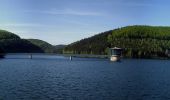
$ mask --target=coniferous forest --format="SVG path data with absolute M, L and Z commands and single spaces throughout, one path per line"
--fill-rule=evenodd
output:
M 144 58 L 163 57 L 167 57 L 167 54 L 165 53 L 169 48 L 170 50 L 170 27 L 156 26 L 148 26 L 137 25 L 133 26 L 130 26 L 119 28 L 101 33 L 88 38 L 83 39 L 79 41 L 72 43 L 66 46 L 64 45 L 54 46 L 44 41 L 37 39 L 23 39 L 21 38 L 17 35 L 13 33 L 4 30 L 0 30 L 0 52 L 3 53 L 56 53 L 83 54 L 92 54 L 103 55 L 107 55 L 110 47 L 111 48 L 116 47 L 123 48 L 123 56 L 125 57 L 138 58 Z
M 99 34 L 73 43 L 69 45 L 63 50 L 65 52 L 64 53 L 83 54 L 99 54 L 104 55 L 108 54 L 108 52 L 109 48 L 118 47 L 123 48 L 123 55 L 124 57 L 141 58 L 163 57 L 167 57 L 166 53 L 164 52 L 170 48 L 170 27 L 154 26 L 146 26 L 136 25 L 134 26 L 130 26 L 119 28 L 105 32 Z
M 60 50 L 61 48 L 59 49 L 52 45 L 44 41 L 37 39 L 23 39 L 21 38 L 17 35 L 11 32 L 6 31 L 4 30 L 0 30 L 0 55 L 4 53 L 61 53 L 62 50 Z

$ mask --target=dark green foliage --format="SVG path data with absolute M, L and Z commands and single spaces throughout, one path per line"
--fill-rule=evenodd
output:
M 0 30 L 0 40 L 5 39 L 20 39 L 20 37 L 10 32 L 4 30 Z
M 33 44 L 37 46 L 42 49 L 45 53 L 54 53 L 55 49 L 56 48 L 52 45 L 44 41 L 37 39 L 26 39 L 29 41 Z
M 130 27 L 126 27 L 115 30 L 108 36 L 108 41 L 111 45 L 111 47 L 115 47 L 115 46 L 123 48 L 125 48 L 124 55 L 124 56 L 131 57 L 143 58 L 158 57 L 163 57 L 167 56 L 165 54 L 166 49 L 170 48 L 170 40 L 169 42 L 170 36 L 170 27 L 162 27 L 144 26 L 128 26 Z
M 112 35 L 113 38 L 122 38 L 137 39 L 142 39 L 147 38 L 156 39 L 165 40 L 169 40 L 170 38 L 170 27 L 161 27 L 145 26 L 127 26 L 129 27 L 124 27 L 119 29 L 113 30 Z
M 43 53 L 44 51 L 39 47 L 33 44 L 26 40 L 22 39 L 3 39 L 5 40 L 0 40 L 0 47 L 4 49 L 3 50 L 6 52 L 4 53 Z
M 108 41 L 107 40 L 108 35 L 113 33 L 111 32 L 113 31 L 106 31 L 108 32 L 101 33 L 92 37 L 81 40 L 71 44 L 64 48 L 64 53 L 68 53 L 81 54 L 106 54 L 106 49 L 109 45 Z
M 0 54 L 9 53 L 42 53 L 46 52 L 50 53 L 49 52 L 51 53 L 52 50 L 54 50 L 53 46 L 43 41 L 39 40 L 32 40 L 34 39 L 30 40 L 20 39 L 20 37 L 10 32 L 2 30 L 0 30 Z
M 94 36 L 90 38 L 84 39 L 80 41 L 74 43 L 67 46 L 64 50 L 65 53 L 76 53 L 80 54 L 84 53 L 91 54 L 107 54 L 107 49 L 113 47 L 119 47 L 124 48 L 124 53 L 123 51 L 124 56 L 129 57 L 145 58 L 156 57 L 163 57 L 167 56 L 165 54 L 166 49 L 170 48 L 170 27 L 161 27 L 145 26 L 141 26 L 135 25 L 137 26 L 130 26 L 116 29 L 112 31 L 105 32 L 98 35 Z
M 55 48 L 54 52 L 60 54 L 64 53 L 63 52 L 63 49 L 67 46 L 65 45 L 58 45 L 54 46 Z

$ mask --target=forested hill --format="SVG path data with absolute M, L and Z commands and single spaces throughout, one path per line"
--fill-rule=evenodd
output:
M 108 35 L 112 34 L 112 30 L 106 32 L 104 32 L 96 35 L 89 38 L 86 38 L 79 41 L 73 43 L 65 47 L 63 51 L 65 52 L 63 53 L 67 53 L 80 54 L 106 54 L 107 52 L 106 48 L 110 46 L 107 39 L 108 37 Z
M 115 47 L 120 47 L 124 49 L 123 55 L 127 57 L 134 57 L 143 58 L 148 57 L 146 58 L 153 57 L 165 57 L 165 51 L 170 48 L 170 27 L 152 26 L 144 26 L 137 25 L 133 26 L 129 26 L 120 28 L 105 32 L 99 34 L 92 37 L 81 40 L 71 44 L 66 47 L 65 46 L 64 53 L 87 54 L 107 54 L 108 52 L 108 48 Z
M 0 40 L 5 39 L 20 39 L 20 37 L 11 32 L 9 32 L 5 30 L 0 30 Z
M 55 46 L 55 51 L 53 52 L 56 52 L 60 54 L 64 53 L 63 52 L 63 49 L 67 46 L 62 44 L 61 44 L 59 45 L 55 45 L 54 48 Z
M 5 53 L 57 53 L 55 49 L 55 47 L 48 43 L 44 41 L 36 39 L 22 39 L 17 35 L 13 33 L 3 30 L 0 30 L 0 54 Z
M 49 53 L 54 53 L 55 49 L 56 48 L 52 45 L 42 40 L 36 39 L 27 39 L 28 41 L 42 49 L 44 52 Z

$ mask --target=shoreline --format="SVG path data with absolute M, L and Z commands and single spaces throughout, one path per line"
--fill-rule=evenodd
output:
M 108 55 L 100 55 L 86 54 L 59 54 L 45 53 L 7 53 L 5 54 L 0 54 L 0 58 L 2 58 L 2 59 L 6 57 L 4 56 L 13 55 L 30 55 L 30 54 L 34 56 L 35 55 L 45 55 L 58 56 L 68 57 L 72 56 L 70 57 L 83 58 L 95 58 L 104 59 L 108 59 L 111 57 Z M 170 58 L 170 57 L 139 57 L 141 58 L 135 57 L 121 57 L 121 59 L 154 59 L 165 60 L 169 60 Z

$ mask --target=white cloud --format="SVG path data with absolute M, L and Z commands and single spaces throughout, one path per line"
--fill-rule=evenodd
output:
M 103 14 L 96 12 L 85 11 L 75 10 L 69 9 L 59 10 L 54 9 L 47 11 L 48 10 L 44 11 L 26 11 L 24 12 L 35 13 L 49 14 L 54 15 L 70 15 L 83 16 L 100 16 Z
M 130 2 L 128 3 L 121 4 L 124 6 L 130 6 L 143 7 L 149 7 L 154 5 L 147 3 L 140 3 Z
M 47 27 L 45 25 L 33 23 L 6 23 L 4 24 L 0 24 L 0 27 Z

